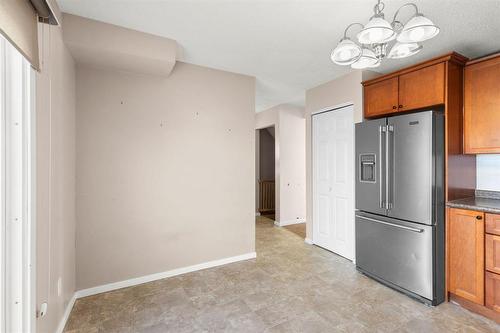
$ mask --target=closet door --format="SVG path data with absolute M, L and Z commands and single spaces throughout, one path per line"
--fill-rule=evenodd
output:
M 312 116 L 313 148 L 313 243 L 326 249 L 352 260 L 354 256 L 354 136 L 353 105 L 318 114 Z

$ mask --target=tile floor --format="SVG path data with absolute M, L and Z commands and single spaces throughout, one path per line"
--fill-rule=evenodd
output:
M 232 264 L 80 299 L 76 303 L 65 329 L 65 333 L 99 332 L 333 332 L 500 332 L 499 326 L 492 322 L 450 303 L 443 304 L 434 308 L 423 305 L 358 273 L 350 262 L 318 247 L 305 244 L 302 238 L 283 228 L 274 227 L 270 219 L 258 218 L 256 232 L 257 259 Z
M 303 239 L 307 238 L 306 237 L 306 223 L 297 223 L 299 224 L 294 224 L 286 226 L 283 227 L 288 230 L 297 235 Z

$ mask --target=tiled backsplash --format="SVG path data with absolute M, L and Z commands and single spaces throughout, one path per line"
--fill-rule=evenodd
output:
M 500 155 L 491 154 L 487 154 L 481 155 L 478 154 L 476 158 L 477 185 L 476 188 L 481 190 L 500 191 Z

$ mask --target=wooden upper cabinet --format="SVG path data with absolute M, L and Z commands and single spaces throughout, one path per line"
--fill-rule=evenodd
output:
M 500 153 L 500 53 L 495 56 L 482 60 L 470 62 L 465 68 L 464 101 L 464 139 L 465 137 L 464 149 L 466 153 Z
M 444 106 L 445 112 L 459 118 L 460 128 L 460 138 L 462 137 L 462 125 L 463 67 L 468 59 L 454 52 L 387 74 L 362 82 L 364 89 L 364 117 L 369 118 L 390 115 L 399 112 L 406 112 L 440 105 Z M 462 151 L 462 139 L 460 139 L 460 151 Z
M 449 291 L 454 294 L 462 297 L 478 304 L 484 305 L 484 276 L 485 272 L 484 267 L 484 214 L 480 212 L 457 209 L 448 209 L 448 249 Z
M 394 112 L 397 112 L 398 102 L 398 77 L 393 78 L 364 86 L 364 111 L 365 117 L 374 117 Z
M 405 74 L 399 75 L 399 98 L 398 111 L 407 111 L 446 103 L 445 102 L 445 63 L 443 62 L 430 66 Z

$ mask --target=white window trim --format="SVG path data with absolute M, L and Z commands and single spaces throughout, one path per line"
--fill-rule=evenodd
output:
M 5 45 L 4 41 L 0 38 L 0 133 L 2 133 L 0 136 L 0 194 L 0 210 L 1 214 L 0 218 L 1 222 L 0 229 L 0 332 L 6 332 L 6 311 L 5 278 L 5 229 L 5 199 L 6 195 L 5 180 L 5 136 L 3 133 L 5 133 L 5 79 L 5 68 L 4 49 Z
M 1 38 L 0 43 L 0 111 L 1 134 L 0 139 L 1 155 L 0 164 L 1 198 L 0 259 L 1 266 L 0 277 L 0 331 L 5 332 L 35 332 L 36 315 L 35 272 L 35 227 L 34 173 L 35 169 L 32 164 L 34 157 L 34 107 L 35 103 L 33 71 L 28 63 L 5 39 Z

